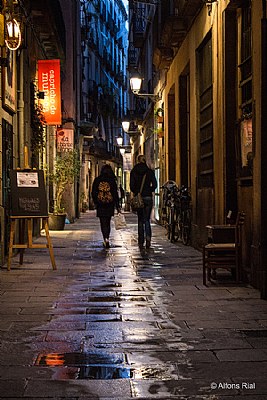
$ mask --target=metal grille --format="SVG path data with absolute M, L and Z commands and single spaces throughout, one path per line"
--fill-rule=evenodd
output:
M 213 98 L 212 75 L 212 51 L 211 36 L 203 45 L 198 52 L 199 90 L 199 119 L 200 123 L 199 130 L 199 187 L 213 187 L 213 111 Z
M 251 39 L 251 11 L 250 2 L 247 2 L 245 6 L 242 9 L 242 18 L 241 49 L 241 64 L 239 65 L 241 72 L 241 80 L 240 82 L 242 103 L 241 106 L 243 113 L 243 115 L 251 113 L 252 109 L 252 62 Z

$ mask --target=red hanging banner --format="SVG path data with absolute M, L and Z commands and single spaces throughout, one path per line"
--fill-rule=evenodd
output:
M 39 99 L 39 102 L 42 107 L 46 125 L 61 125 L 61 102 L 60 79 L 60 60 L 56 59 L 57 60 L 38 60 L 38 88 L 39 92 L 44 92 L 44 99 Z

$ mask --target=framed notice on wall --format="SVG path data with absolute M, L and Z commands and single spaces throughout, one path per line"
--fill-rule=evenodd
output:
M 16 94 L 17 90 L 16 85 L 16 51 L 11 51 L 7 49 L 6 51 L 7 65 L 5 68 L 2 68 L 2 103 L 3 107 L 12 113 L 16 113 Z
M 11 216 L 16 216 L 21 217 L 25 216 L 32 217 L 48 217 L 48 211 L 46 194 L 44 180 L 44 174 L 42 170 L 39 171 L 35 170 L 10 170 L 11 192 Z

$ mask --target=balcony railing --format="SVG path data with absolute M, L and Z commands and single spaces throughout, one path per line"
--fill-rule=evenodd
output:
M 121 159 L 121 155 L 119 149 L 119 147 L 115 145 L 100 138 L 99 139 L 95 137 L 89 147 L 89 154 L 93 155 L 97 157 L 101 157 L 103 159 L 108 160 L 112 159 L 112 160 L 116 159 L 117 161 Z M 84 147 L 84 151 L 88 150 L 88 145 L 86 149 Z
M 131 43 L 129 44 L 128 53 L 128 62 L 130 67 L 136 67 L 138 64 L 138 49 L 133 45 L 135 44 Z
M 140 7 L 140 6 L 135 8 L 135 11 L 133 17 L 133 43 L 136 48 L 141 48 L 143 45 L 145 38 L 146 26 L 147 28 L 147 22 L 145 16 L 145 7 Z

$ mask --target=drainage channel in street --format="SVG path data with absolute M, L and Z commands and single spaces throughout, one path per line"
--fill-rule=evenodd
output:
M 170 380 L 178 378 L 172 366 L 144 366 L 132 367 L 127 362 L 127 356 L 123 354 L 89 353 L 72 352 L 74 353 L 60 353 L 40 354 L 37 359 L 35 365 L 38 366 L 55 368 L 54 372 L 53 379 L 100 379 L 104 380 L 115 379 L 151 379 Z

